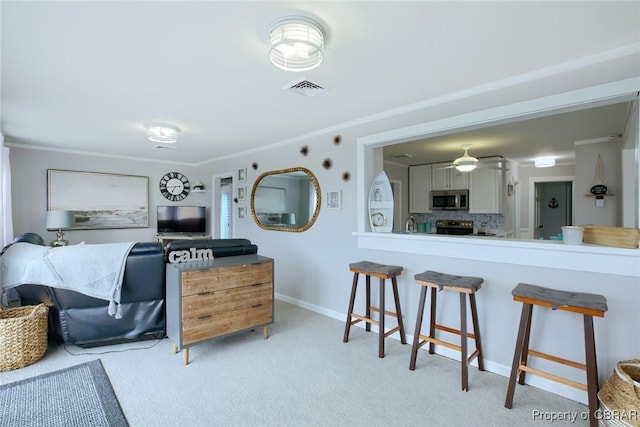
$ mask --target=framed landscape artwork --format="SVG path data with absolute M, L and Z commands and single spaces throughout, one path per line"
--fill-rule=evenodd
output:
M 47 174 L 47 210 L 69 210 L 74 211 L 76 223 L 74 229 L 149 228 L 148 191 L 149 177 L 141 176 L 48 169 Z

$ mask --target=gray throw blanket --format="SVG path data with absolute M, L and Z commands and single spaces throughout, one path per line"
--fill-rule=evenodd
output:
M 36 284 L 75 291 L 92 297 L 109 301 L 108 313 L 116 318 L 121 318 L 120 299 L 126 259 L 135 242 L 99 244 L 84 244 L 53 248 L 21 242 L 10 246 L 0 258 L 0 287 L 3 291 L 24 284 Z

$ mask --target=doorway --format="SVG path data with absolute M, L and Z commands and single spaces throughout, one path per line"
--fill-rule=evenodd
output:
M 211 238 L 218 238 L 227 239 L 233 237 L 233 173 L 212 176 L 212 192 L 210 230 Z
M 534 239 L 543 239 L 547 240 L 554 236 L 562 233 L 562 226 L 569 225 L 573 225 L 573 181 L 557 180 L 559 179 L 549 177 L 554 180 L 539 181 L 534 183 L 533 199 L 534 213 Z

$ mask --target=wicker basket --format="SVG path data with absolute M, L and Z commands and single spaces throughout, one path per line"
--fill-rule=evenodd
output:
M 600 426 L 632 426 L 636 427 L 640 426 L 640 359 L 633 359 L 618 362 L 613 372 L 604 385 L 598 393 L 598 398 L 600 402 L 602 414 L 600 418 Z
M 42 358 L 47 349 L 48 307 L 43 304 L 32 306 L 27 306 L 4 309 L 0 309 L 0 371 L 7 371 L 17 369 L 34 363 Z

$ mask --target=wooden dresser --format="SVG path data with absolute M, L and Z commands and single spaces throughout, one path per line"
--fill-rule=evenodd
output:
M 174 354 L 183 349 L 185 366 L 189 361 L 189 346 L 208 340 L 262 326 L 264 339 L 268 338 L 268 325 L 274 322 L 273 302 L 274 298 L 273 273 L 273 259 L 257 255 L 243 255 L 219 258 L 209 261 L 199 261 L 166 265 L 166 311 L 167 335 L 174 343 Z

